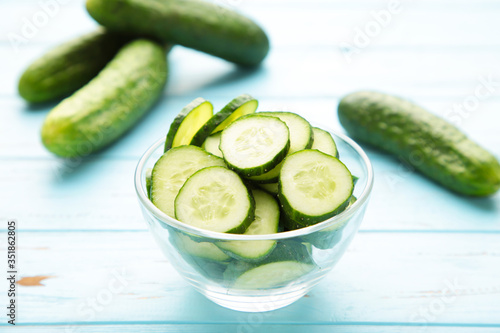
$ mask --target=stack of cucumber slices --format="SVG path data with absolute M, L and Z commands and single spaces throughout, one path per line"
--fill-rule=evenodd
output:
M 291 112 L 255 112 L 259 102 L 245 93 L 235 98 L 220 111 L 213 114 L 213 104 L 199 97 L 183 109 L 173 121 L 166 138 L 164 154 L 159 158 L 147 179 L 148 192 L 151 202 L 167 215 L 191 226 L 215 232 L 251 235 L 266 235 L 311 226 L 340 213 L 355 201 L 353 177 L 347 167 L 339 160 L 336 144 L 329 132 L 311 126 L 303 117 Z M 194 235 L 177 233 L 172 235 L 173 241 L 185 259 L 207 276 L 237 288 L 247 289 L 279 287 L 313 270 L 315 266 L 311 255 L 313 246 L 319 249 L 332 248 L 339 240 L 343 226 L 336 225 L 328 230 L 319 232 L 322 236 L 299 239 L 272 240 L 210 241 Z

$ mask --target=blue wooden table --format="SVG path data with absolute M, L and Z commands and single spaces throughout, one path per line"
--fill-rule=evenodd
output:
M 0 238 L 0 267 L 7 272 L 7 220 L 16 219 L 18 231 L 17 329 L 32 332 L 179 332 L 304 332 L 500 332 L 500 194 L 480 200 L 454 195 L 405 167 L 400 161 L 365 146 L 374 166 L 376 179 L 373 194 L 361 230 L 338 265 L 318 286 L 298 302 L 274 312 L 251 314 L 232 311 L 213 304 L 191 288 L 170 266 L 146 229 L 133 188 L 133 171 L 142 152 L 166 132 L 178 110 L 199 95 L 212 101 L 217 109 L 239 93 L 250 93 L 260 100 L 260 110 L 291 110 L 343 133 L 335 112 L 339 97 L 358 89 L 372 89 L 406 96 L 453 122 L 491 152 L 500 158 L 500 1 L 487 0 L 370 1 L 288 0 L 223 0 L 218 3 L 236 8 L 261 23 L 270 36 L 273 49 L 261 68 L 245 72 L 224 61 L 177 46 L 169 56 L 171 68 L 169 83 L 160 102 L 126 137 L 93 158 L 64 161 L 46 152 L 40 141 L 40 127 L 51 106 L 30 107 L 17 96 L 16 85 L 20 73 L 33 60 L 57 43 L 94 29 L 81 0 L 61 1 L 47 21 L 26 37 L 26 26 L 43 10 L 41 2 L 33 0 L 1 0 L 0 9 L 0 218 L 2 224 Z M 0 281 L 1 309 L 6 307 L 8 283 L 3 276 Z M 2 311 L 0 332 L 10 328 Z M 12 42 L 13 34 L 24 36 L 23 42 Z

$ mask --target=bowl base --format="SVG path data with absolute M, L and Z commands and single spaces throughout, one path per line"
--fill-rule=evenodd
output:
M 209 290 L 198 290 L 206 297 L 213 302 L 223 307 L 242 312 L 265 312 L 275 310 L 287 306 L 301 298 L 308 292 L 310 288 L 302 288 L 294 290 L 285 290 L 281 293 L 262 295 L 254 294 L 246 296 L 247 295 L 232 295 L 228 293 L 224 294 Z

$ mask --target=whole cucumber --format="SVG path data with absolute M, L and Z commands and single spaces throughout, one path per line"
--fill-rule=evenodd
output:
M 49 151 L 62 157 L 70 157 L 85 156 L 106 146 L 115 140 L 134 125 L 137 121 L 161 95 L 167 76 L 166 49 L 153 41 L 143 39 L 139 39 L 126 44 L 99 74 L 86 85 L 71 96 L 60 103 L 49 113 L 43 125 L 42 132 L 42 141 Z
M 264 31 L 253 21 L 231 10 L 201 0 L 87 0 L 86 5 L 89 14 L 102 25 L 112 30 L 155 37 L 165 42 L 177 44 L 211 54 L 243 66 L 253 66 L 259 64 L 265 57 L 269 50 L 269 41 Z
M 500 164 L 494 156 L 474 142 L 470 140 L 458 129 L 446 121 L 430 113 L 424 109 L 404 99 L 376 92 L 356 92 L 343 97 L 338 106 L 338 114 L 340 122 L 349 133 L 355 138 L 391 153 L 404 160 L 428 177 L 450 189 L 462 194 L 474 196 L 486 196 L 495 193 L 500 187 Z
M 69 41 L 52 49 L 31 64 L 22 75 L 18 84 L 19 94 L 27 101 L 33 103 L 45 102 L 65 97 L 80 88 L 95 76 L 113 57 L 116 53 L 130 38 L 120 34 L 109 32 L 103 29 L 93 32 Z

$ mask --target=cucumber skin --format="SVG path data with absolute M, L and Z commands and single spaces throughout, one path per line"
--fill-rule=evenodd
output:
M 171 124 L 169 130 L 167 134 L 164 148 L 164 152 L 166 152 L 173 147 L 173 143 L 178 130 L 184 120 L 188 115 L 191 111 L 203 104 L 208 102 L 211 106 L 211 103 L 200 97 L 198 97 L 185 106 L 174 119 Z
M 473 196 L 486 196 L 495 193 L 500 187 L 500 165 L 497 159 L 487 151 L 466 137 L 459 129 L 415 104 L 400 98 L 376 92 L 357 92 L 345 96 L 340 102 L 338 108 L 339 120 L 346 130 L 355 138 L 398 156 L 425 175 L 448 188 L 461 194 Z
M 142 39 L 138 39 L 124 46 L 110 63 L 90 82 L 70 97 L 64 100 L 49 113 L 42 127 L 42 141 L 48 150 L 59 156 L 69 158 L 85 156 L 101 149 L 117 139 L 134 125 L 161 95 L 167 78 L 166 49 L 153 41 Z
M 195 49 L 216 56 L 243 66 L 256 66 L 265 58 L 269 50 L 269 41 L 264 31 L 255 23 L 246 17 L 228 9 L 213 4 L 198 0 L 87 0 L 86 5 L 88 12 L 97 22 L 111 30 L 151 36 L 168 43 L 172 43 Z
M 35 61 L 27 68 L 19 79 L 18 90 L 21 97 L 31 103 L 38 103 L 50 101 L 67 96 L 83 86 L 100 72 L 99 71 L 109 62 L 118 51 L 130 38 L 123 35 L 100 29 L 64 43 L 52 49 Z

